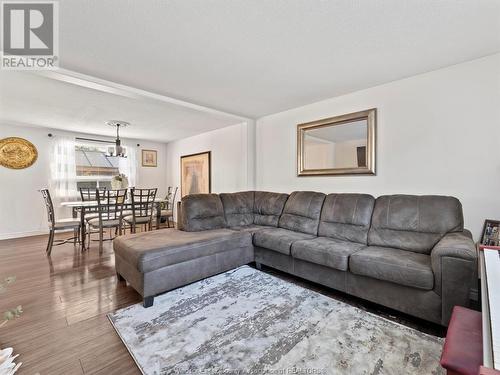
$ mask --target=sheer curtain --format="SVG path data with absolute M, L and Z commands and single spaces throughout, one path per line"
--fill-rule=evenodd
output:
M 137 169 L 137 147 L 132 145 L 126 144 L 126 152 L 127 158 L 119 158 L 119 170 L 121 174 L 124 174 L 128 177 L 129 187 L 133 187 L 137 186 L 138 182 Z
M 55 136 L 51 151 L 50 164 L 50 174 L 49 187 L 53 202 L 56 214 L 56 218 L 68 215 L 69 209 L 63 208 L 59 205 L 63 202 L 73 200 L 77 198 L 78 194 L 76 182 L 75 143 L 75 139 L 71 137 L 59 136 Z

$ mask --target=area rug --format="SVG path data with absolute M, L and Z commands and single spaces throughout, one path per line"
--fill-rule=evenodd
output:
M 442 339 L 419 332 L 318 293 L 249 267 L 244 266 L 167 293 L 156 298 L 153 307 L 145 309 L 139 303 L 108 315 L 110 320 L 143 374 L 322 374 L 442 374 L 439 361 L 442 345 Z

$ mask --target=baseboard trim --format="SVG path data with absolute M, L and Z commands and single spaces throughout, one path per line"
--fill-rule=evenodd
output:
M 17 238 L 28 237 L 41 235 L 48 234 L 48 230 L 41 230 L 37 231 L 19 232 L 12 233 L 8 233 L 0 234 L 0 240 L 14 239 Z

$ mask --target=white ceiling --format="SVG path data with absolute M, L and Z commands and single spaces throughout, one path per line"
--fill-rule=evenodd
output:
M 487 55 L 500 51 L 500 1 L 496 0 L 186 0 L 103 0 L 97 1 L 65 0 L 60 2 L 60 44 L 61 66 L 67 69 L 223 110 L 255 118 L 272 113 Z
M 60 51 L 62 71 L 46 76 L 22 72 L 0 71 L 0 122 L 15 124 L 47 127 L 94 134 L 112 135 L 114 130 L 104 125 L 105 121 L 115 119 L 131 122 L 132 126 L 123 131 L 124 137 L 167 142 L 242 122 L 242 116 L 254 118 L 494 53 L 500 51 L 500 0 L 216 0 L 102 0 L 98 1 L 60 0 Z
M 0 70 L 0 123 L 45 127 L 77 132 L 111 136 L 115 134 L 115 130 L 104 123 L 109 120 L 123 120 L 132 124 L 121 131 L 121 137 L 167 142 L 242 122 L 237 118 L 145 97 L 128 90 L 120 90 L 87 82 L 91 88 L 46 77 L 32 73 Z

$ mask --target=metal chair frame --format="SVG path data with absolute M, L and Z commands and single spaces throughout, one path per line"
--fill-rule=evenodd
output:
M 130 191 L 130 195 L 132 203 L 132 220 L 125 220 L 130 225 L 131 233 L 136 233 L 136 229 L 137 225 L 144 225 L 147 230 L 152 230 L 152 224 L 155 205 L 155 201 L 157 190 L 157 188 L 145 189 L 140 189 L 132 188 Z M 148 222 L 137 222 L 141 218 L 146 218 Z
M 79 189 L 81 198 L 83 202 L 90 201 L 97 201 L 97 190 L 102 194 L 107 190 L 107 187 L 89 188 L 83 188 L 83 187 Z M 92 219 L 98 217 L 99 208 L 81 208 L 81 215 L 85 215 L 85 221 L 87 222 Z M 92 232 L 89 226 L 88 236 L 90 240 L 90 234 L 99 232 L 97 230 Z M 75 218 L 76 216 L 74 213 L 73 215 Z
M 173 209 L 175 202 L 176 196 L 178 191 L 178 187 L 175 187 L 175 189 L 171 186 L 169 186 L 167 190 L 166 202 L 165 209 L 168 210 L 172 210 L 172 215 L 159 215 L 163 218 L 164 216 L 166 219 L 167 224 L 167 228 L 171 228 L 170 220 L 172 217 L 172 227 L 174 227 L 173 216 Z
M 103 191 L 96 190 L 96 195 L 98 206 L 98 226 L 93 225 L 89 220 L 90 229 L 93 227 L 98 229 L 99 237 L 99 252 L 102 253 L 103 249 L 104 233 L 104 229 L 114 228 L 118 230 L 118 234 L 122 235 L 122 215 L 127 196 L 127 189 L 109 190 Z M 89 230 L 88 235 L 90 245 L 90 239 L 91 231 Z M 105 240 L 110 240 L 114 239 L 110 234 L 110 238 Z M 118 219 L 118 223 L 114 222 Z
M 108 189 L 106 188 L 108 187 L 90 188 L 85 188 L 81 187 L 80 189 L 80 193 L 82 201 L 96 201 L 97 199 L 97 194 L 98 190 L 101 194 Z M 99 211 L 96 208 L 95 212 Z
M 46 249 L 46 253 L 50 258 L 53 246 L 57 246 L 65 244 L 72 241 L 75 246 L 77 242 L 80 243 L 80 224 L 70 223 L 69 222 L 67 226 L 63 225 L 59 225 L 57 228 L 57 221 L 56 221 L 54 208 L 52 200 L 50 193 L 48 189 L 41 189 L 40 191 L 44 200 L 47 211 L 49 226 L 49 236 L 48 243 Z M 65 230 L 67 229 L 73 229 L 74 236 L 66 239 L 54 239 L 55 233 L 57 231 Z

